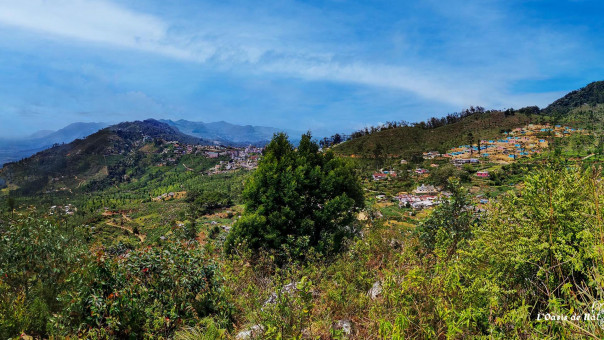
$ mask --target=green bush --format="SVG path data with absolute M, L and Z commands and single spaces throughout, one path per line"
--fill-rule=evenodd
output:
M 98 337 L 106 334 L 113 337 L 156 338 L 168 338 L 181 326 L 194 326 L 207 316 L 215 316 L 223 326 L 228 324 L 230 318 L 231 310 L 222 293 L 221 278 L 216 264 L 200 249 L 173 242 L 167 242 L 161 247 L 149 247 L 136 250 L 116 258 L 100 253 L 85 267 L 74 273 L 70 279 L 75 283 L 75 288 L 61 296 L 61 301 L 65 301 L 66 307 L 54 321 L 55 330 L 62 335 L 77 333 L 84 337 Z

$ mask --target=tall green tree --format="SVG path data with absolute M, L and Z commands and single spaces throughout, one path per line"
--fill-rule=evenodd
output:
M 310 133 L 303 135 L 297 149 L 289 142 L 286 134 L 276 134 L 267 147 L 257 169 L 247 182 L 244 191 L 245 211 L 241 219 L 237 221 L 227 238 L 225 246 L 227 251 L 231 252 L 241 244 L 246 244 L 251 250 L 275 250 L 281 255 L 292 255 L 299 258 L 311 248 L 325 254 L 339 250 L 343 240 L 356 232 L 356 212 L 363 207 L 364 201 L 361 186 L 353 168 L 348 161 L 334 156 L 332 152 L 320 153 L 318 144 L 311 140 Z
M 13 217 L 14 210 L 16 205 L 15 199 L 12 197 L 8 197 L 7 202 L 7 204 L 8 208 L 11 213 L 11 217 Z

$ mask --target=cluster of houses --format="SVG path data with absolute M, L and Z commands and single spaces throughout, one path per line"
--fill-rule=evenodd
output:
M 212 168 L 206 173 L 209 175 L 214 175 L 233 171 L 242 169 L 247 170 L 252 170 L 257 168 L 259 159 L 259 156 L 253 155 L 246 159 L 232 159 L 228 161 L 221 161 Z
M 251 145 L 245 148 L 227 148 L 219 146 L 207 146 L 203 147 L 204 153 L 207 158 L 217 158 L 221 157 L 226 156 L 234 160 L 245 160 L 251 157 L 257 156 L 262 153 L 263 149 Z
M 375 181 L 386 180 L 390 178 L 396 178 L 398 174 L 394 171 L 390 170 L 381 170 L 383 171 L 373 173 L 371 178 Z M 422 168 L 418 168 L 412 171 L 412 172 L 418 175 L 427 175 L 429 174 L 429 170 Z M 434 168 L 439 166 L 437 164 L 433 164 Z M 411 169 L 407 171 L 411 172 Z
M 183 192 L 174 192 L 164 193 L 156 197 L 152 198 L 152 201 L 166 201 L 174 199 L 184 198 L 186 195 L 186 191 L 181 191 Z
M 240 169 L 244 169 L 251 170 L 257 168 L 258 161 L 263 149 L 251 145 L 244 148 L 236 148 L 219 146 L 213 145 L 209 146 L 205 145 L 186 145 L 173 141 L 168 141 L 164 144 L 170 145 L 170 147 L 164 149 L 161 153 L 167 156 L 160 162 L 155 165 L 160 166 L 174 165 L 178 164 L 180 157 L 184 155 L 194 154 L 198 154 L 211 159 L 215 159 L 225 157 L 230 160 L 223 160 L 218 164 L 207 172 L 208 175 L 212 175 Z M 187 170 L 192 170 L 183 164 Z
M 173 154 L 178 155 L 196 154 L 203 151 L 204 146 L 198 145 L 181 144 L 176 141 L 165 141 L 164 144 L 172 146 L 172 147 L 164 149 L 161 153 L 166 154 L 172 152 Z
M 395 178 L 397 177 L 397 173 L 395 171 L 389 170 L 383 170 L 380 172 L 373 173 L 372 177 L 374 181 L 385 180 L 389 178 Z
M 68 205 L 60 206 L 54 205 L 50 207 L 49 215 L 53 215 L 56 213 L 63 213 L 69 215 L 73 215 L 76 211 L 77 213 L 77 208 L 71 204 L 66 204 Z
M 398 201 L 401 208 L 406 207 L 410 207 L 414 209 L 419 210 L 432 207 L 441 203 L 443 199 L 451 196 L 451 194 L 447 192 L 440 192 L 440 190 L 432 185 L 421 184 L 414 190 L 412 194 L 402 193 L 395 197 Z
M 259 159 L 263 149 L 251 145 L 245 148 L 231 148 L 227 149 L 220 147 L 213 147 L 205 151 L 205 156 L 209 158 L 216 158 L 226 156 L 230 158 L 229 161 L 221 161 L 206 173 L 209 175 L 213 175 L 241 169 L 250 170 L 257 168 Z
M 499 139 L 481 140 L 479 144 L 467 145 L 462 145 L 451 149 L 441 157 L 448 157 L 456 165 L 460 165 L 470 163 L 480 163 L 479 159 L 482 159 L 494 162 L 505 163 L 524 157 L 539 153 L 548 147 L 548 142 L 547 137 L 553 136 L 558 137 L 567 137 L 574 133 L 587 133 L 582 129 L 576 129 L 565 126 L 557 125 L 553 126 L 547 125 L 542 125 L 530 124 L 522 128 L 517 128 L 508 132 L 504 132 L 504 137 Z

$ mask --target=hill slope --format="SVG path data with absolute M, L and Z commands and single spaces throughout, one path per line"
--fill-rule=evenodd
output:
M 574 109 L 578 108 L 586 104 L 591 105 L 604 104 L 604 81 L 599 81 L 597 82 L 592 82 L 583 88 L 571 92 L 559 99 L 555 101 L 543 110 L 541 114 L 562 116 L 567 114 Z
M 470 132 L 476 138 L 482 139 L 493 138 L 500 135 L 502 130 L 507 130 L 526 125 L 532 120 L 523 114 L 507 115 L 503 112 L 489 112 L 468 116 L 458 122 L 432 129 L 428 129 L 415 126 L 394 128 L 374 133 L 350 140 L 334 147 L 334 151 L 339 154 L 344 155 L 373 156 L 377 146 L 381 145 L 383 153 L 393 156 L 404 156 L 409 153 L 436 150 L 443 152 L 451 147 L 466 143 Z
M 0 139 L 0 166 L 6 163 L 19 160 L 34 154 L 50 147 L 54 144 L 68 143 L 78 138 L 83 138 L 109 125 L 105 123 L 80 123 L 71 124 L 57 131 L 47 131 L 49 130 L 40 131 L 27 138 L 9 139 Z
M 209 144 L 211 142 L 184 134 L 174 128 L 155 120 L 144 120 L 146 121 L 125 122 L 105 128 L 83 139 L 77 139 L 70 143 L 62 145 L 57 145 L 18 162 L 8 163 L 0 170 L 0 178 L 4 179 L 9 183 L 20 187 L 23 192 L 32 193 L 44 190 L 50 182 L 55 181 L 60 182 L 68 188 L 81 184 L 89 180 L 101 179 L 108 176 L 118 176 L 111 171 L 118 168 L 113 166 L 121 162 L 135 163 L 140 149 L 151 141 L 158 140 L 174 141 L 187 144 Z M 57 179 L 70 178 L 71 182 Z M 119 167 L 121 171 L 125 167 Z

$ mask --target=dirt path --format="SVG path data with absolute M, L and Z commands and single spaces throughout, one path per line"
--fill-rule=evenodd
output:
M 119 225 L 111 221 L 108 221 L 104 223 L 106 224 L 113 227 L 119 228 L 123 230 L 127 231 L 132 234 L 138 237 L 141 242 L 144 242 L 146 236 L 141 234 L 136 235 L 131 228 Z

